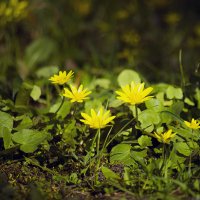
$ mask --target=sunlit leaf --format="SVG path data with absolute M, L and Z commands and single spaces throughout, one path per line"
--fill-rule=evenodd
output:
M 141 147 L 144 148 L 149 147 L 147 146 L 152 146 L 152 144 L 151 137 L 144 135 L 142 135 L 139 139 L 138 137 L 138 142 Z
M 11 115 L 7 113 L 0 111 L 0 137 L 2 137 L 3 129 L 6 128 L 10 131 L 12 130 L 13 126 L 13 119 Z
M 141 81 L 139 74 L 133 70 L 125 69 L 127 70 L 123 70 L 119 75 L 117 81 L 118 79 L 118 83 L 121 87 L 131 83 L 133 80 L 136 83 L 140 83 Z
M 169 86 L 166 91 L 167 98 L 170 99 L 174 99 L 172 98 L 178 99 L 182 99 L 183 97 L 183 93 L 181 88 L 176 88 L 172 86 Z
M 15 143 L 21 144 L 20 149 L 26 153 L 30 153 L 36 150 L 39 144 L 40 144 L 48 137 L 48 133 L 41 131 L 41 132 L 36 130 L 28 129 L 23 129 L 13 134 L 12 139 Z
M 32 90 L 30 94 L 30 95 L 33 99 L 33 100 L 37 101 L 40 97 L 41 95 L 41 91 L 40 87 L 39 87 L 36 85 L 34 85 Z
M 103 174 L 106 178 L 106 179 L 117 180 L 121 179 L 119 175 L 114 172 L 110 169 L 104 166 L 103 165 L 101 169 Z
M 12 136 L 11 132 L 7 127 L 3 127 L 1 131 L 2 136 L 4 144 L 4 148 L 7 149 L 11 146 L 12 146 Z
M 189 146 L 184 142 L 176 142 L 178 143 L 174 143 L 174 148 L 181 154 L 186 155 L 184 156 L 189 156 L 191 153 L 192 152 Z
M 111 163 L 118 162 L 126 164 L 131 164 L 133 161 L 130 155 L 131 147 L 131 145 L 129 144 L 119 144 L 115 146 L 114 146 L 111 151 L 110 159 Z

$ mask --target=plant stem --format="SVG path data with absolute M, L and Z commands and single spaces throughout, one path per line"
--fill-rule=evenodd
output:
M 106 147 L 106 143 L 110 134 L 112 130 L 113 126 L 112 126 L 109 131 L 105 139 L 103 146 L 101 150 L 101 154 L 100 152 L 101 155 Z
M 115 134 L 106 145 L 105 147 L 107 147 L 118 135 L 120 133 L 134 120 L 134 118 L 132 119 L 128 122 Z
M 97 146 L 96 144 L 97 152 L 97 157 L 99 157 L 99 153 L 100 139 L 100 129 L 98 129 L 97 132 Z
M 55 111 L 55 116 L 61 108 L 64 102 L 65 98 L 66 97 L 62 96 L 62 100 L 60 105 L 56 112 Z
M 97 142 L 96 146 L 97 158 L 97 162 L 95 170 L 95 186 L 98 182 L 98 172 L 100 164 L 100 160 L 101 158 L 99 153 L 100 151 L 99 152 L 100 146 L 100 135 L 101 133 L 99 128 L 97 131 Z
M 164 176 L 164 178 L 167 178 L 167 164 L 166 160 L 167 162 L 166 157 L 166 146 L 164 142 L 163 145 L 163 153 L 162 151 L 163 162 Z
M 191 175 L 192 161 L 192 150 L 190 147 L 191 151 L 189 159 L 189 163 L 188 172 L 189 178 Z M 192 134 L 191 132 L 192 136 L 192 144 L 194 148 L 193 134 L 193 128 L 192 130 Z
M 183 93 L 185 93 L 185 78 L 183 69 L 182 60 L 182 50 L 180 50 L 179 53 L 179 63 L 181 75 L 181 85 Z
M 79 104 L 75 102 L 73 108 L 74 106 L 73 114 L 72 114 L 75 120 L 75 115 L 76 115 L 78 108 L 77 110 L 78 105 Z
M 136 104 L 135 106 L 135 113 L 136 125 L 138 125 L 138 108 Z

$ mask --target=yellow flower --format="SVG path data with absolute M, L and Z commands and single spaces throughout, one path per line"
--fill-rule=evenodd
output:
M 80 85 L 79 88 L 73 87 L 75 86 L 70 85 L 71 91 L 69 89 L 65 88 L 64 89 L 65 93 L 64 91 L 63 97 L 64 96 L 71 99 L 71 102 L 77 102 L 79 103 L 84 102 L 82 101 L 89 98 L 87 96 L 92 92 L 87 90 L 89 89 L 84 89 L 83 91 L 83 85 Z
M 53 84 L 57 84 L 62 85 L 69 81 L 72 76 L 73 76 L 74 72 L 70 71 L 67 75 L 66 72 L 67 71 L 59 71 L 59 75 L 55 75 L 50 78 L 49 80 L 52 81 Z
M 200 122 L 199 122 L 193 118 L 192 118 L 191 122 L 185 121 L 184 122 L 186 126 L 192 129 L 199 129 L 200 127 Z
M 126 103 L 130 103 L 132 105 L 143 103 L 144 101 L 148 100 L 153 96 L 148 96 L 149 94 L 153 89 L 152 87 L 147 87 L 149 88 L 144 89 L 144 83 L 141 83 L 135 84 L 132 80 L 131 84 L 128 84 L 120 89 L 122 89 L 122 91 L 116 91 L 116 93 L 120 96 L 117 96 L 117 99 L 119 99 L 125 102 Z
M 177 134 L 175 133 L 172 134 L 172 130 L 170 128 L 169 130 L 163 133 L 157 133 L 155 132 L 154 134 L 158 141 L 162 143 L 167 143 L 168 144 L 172 138 Z
M 110 111 L 108 110 L 107 112 L 105 109 L 105 112 L 103 107 L 101 107 L 99 111 L 96 113 L 94 109 L 91 109 L 91 116 L 85 113 L 81 113 L 81 114 L 84 119 L 79 120 L 81 121 L 85 124 L 89 125 L 91 127 L 89 128 L 98 129 L 105 128 L 107 124 L 111 122 L 116 116 L 110 116 Z

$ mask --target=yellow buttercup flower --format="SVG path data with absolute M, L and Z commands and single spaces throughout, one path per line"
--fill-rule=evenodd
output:
M 169 130 L 163 133 L 157 133 L 155 132 L 154 134 L 158 141 L 162 143 L 167 143 L 168 144 L 172 138 L 176 135 L 176 133 L 172 133 L 172 131 L 170 128 Z
M 65 88 L 64 87 L 64 92 L 63 96 L 64 96 L 71 99 L 71 102 L 75 102 L 82 103 L 83 101 L 84 100 L 89 98 L 87 96 L 92 92 L 87 90 L 89 89 L 83 89 L 83 85 L 80 85 L 79 88 L 73 87 L 75 86 L 70 85 L 71 91 L 69 89 Z
M 192 129 L 199 129 L 200 127 L 200 122 L 199 122 L 193 118 L 192 118 L 191 122 L 185 121 L 184 122 L 186 126 Z
M 110 112 L 108 109 L 106 112 L 102 106 L 97 113 L 96 113 L 94 109 L 91 109 L 91 115 L 89 115 L 85 113 L 81 113 L 81 114 L 84 119 L 79 120 L 81 121 L 85 124 L 90 126 L 90 128 L 97 129 L 105 128 L 107 124 L 111 122 L 116 116 L 110 116 Z
M 52 81 L 53 84 L 57 84 L 62 85 L 69 81 L 73 75 L 75 73 L 71 71 L 67 74 L 66 71 L 59 71 L 59 75 L 55 75 L 50 78 L 49 80 Z
M 125 85 L 127 86 L 121 87 L 122 91 L 116 91 L 116 93 L 120 96 L 117 96 L 117 99 L 119 99 L 125 102 L 126 103 L 131 103 L 129 104 L 134 105 L 142 103 L 147 100 L 148 100 L 153 97 L 152 96 L 148 96 L 153 89 L 152 87 L 147 87 L 149 88 L 144 89 L 144 83 L 140 83 L 136 84 L 134 82 L 130 82 L 132 83 L 130 84 Z

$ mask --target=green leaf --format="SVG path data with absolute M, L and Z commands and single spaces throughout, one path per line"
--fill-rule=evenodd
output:
M 71 120 L 70 122 L 65 125 L 63 134 L 62 136 L 65 141 L 65 143 L 70 145 L 73 146 L 74 146 L 76 142 L 74 138 L 77 136 L 76 121 L 77 120 Z
M 41 90 L 40 87 L 39 87 L 36 85 L 34 85 L 30 95 L 33 99 L 35 101 L 36 101 L 40 98 L 41 94 Z
M 152 146 L 152 144 L 151 137 L 144 135 L 142 135 L 139 139 L 138 137 L 138 141 L 139 145 L 143 148 L 146 148 L 148 146 Z
M 111 100 L 109 104 L 109 107 L 113 107 L 114 108 L 118 107 L 124 103 L 120 100 L 116 99 L 113 100 Z
M 186 155 L 184 156 L 189 156 L 191 154 L 191 150 L 189 146 L 184 142 L 176 142 L 178 143 L 174 143 L 174 148 L 181 154 Z
M 72 106 L 71 102 L 67 101 L 64 101 L 64 102 L 62 106 L 57 113 L 57 116 L 61 116 L 59 117 L 64 118 L 70 113 L 71 106 Z M 51 107 L 49 111 L 49 113 L 55 113 L 58 109 L 60 106 L 62 101 L 60 101 L 58 102 L 52 106 Z
M 169 86 L 166 91 L 167 98 L 170 99 L 174 99 L 172 98 L 178 99 L 182 99 L 183 97 L 183 93 L 181 88 L 176 88 L 172 86 Z
M 49 59 L 55 53 L 57 49 L 56 44 L 53 40 L 45 37 L 41 38 L 40 38 L 32 42 L 28 47 L 25 52 L 25 61 L 28 67 L 31 68 Z
M 132 180 L 130 180 L 130 168 L 128 167 L 124 167 L 124 172 L 123 176 L 124 180 L 127 185 L 131 185 L 132 184 Z
M 159 113 L 155 112 L 154 111 L 150 109 L 147 109 L 143 111 L 138 115 L 138 120 L 139 120 L 141 124 L 141 128 L 144 129 L 145 129 L 145 131 L 149 132 L 153 131 L 154 125 L 154 124 L 158 124 L 160 122 L 160 118 Z
M 184 103 L 180 101 L 178 102 L 173 103 L 170 107 L 160 112 L 161 119 L 162 123 L 164 123 L 168 124 L 172 121 L 175 120 L 181 122 L 179 123 L 183 123 L 183 121 L 180 117 L 180 114 L 183 109 L 184 105 Z
M 180 141 L 188 140 L 187 141 L 194 139 L 192 140 L 195 140 L 193 141 L 198 140 L 199 136 L 199 134 L 198 130 L 195 131 L 194 129 L 192 134 L 192 130 L 190 128 L 186 127 L 185 129 L 183 128 L 179 128 L 173 127 L 173 131 L 177 133 L 177 134 L 176 138 Z M 184 127 L 184 122 L 183 125 Z M 179 136 L 180 134 L 180 138 Z
M 179 116 L 184 107 L 184 103 L 181 101 L 173 103 L 171 107 L 170 108 L 171 112 Z
M 170 168 L 179 169 L 180 165 L 184 165 L 184 162 L 186 158 L 182 156 L 178 155 L 172 151 L 170 154 L 170 157 L 168 162 L 170 162 L 168 164 Z
M 144 150 L 140 151 L 142 150 L 139 150 L 135 151 L 137 150 L 131 151 L 131 157 L 135 160 L 139 161 L 141 163 L 143 160 L 147 155 L 147 150 L 146 149 Z
M 194 106 L 196 104 L 188 98 L 186 97 L 184 100 L 185 103 L 191 106 Z
M 7 127 L 3 127 L 1 131 L 3 131 L 1 133 L 3 138 L 4 146 L 5 149 L 11 148 L 10 147 L 12 144 L 12 138 L 11 140 L 12 136 L 11 132 Z
M 65 101 L 60 109 L 57 114 L 57 116 L 60 116 L 63 120 L 70 112 L 70 110 L 72 106 L 72 103 L 69 101 Z
M 139 74 L 133 70 L 127 69 L 125 70 L 123 70 L 119 75 L 117 81 L 118 79 L 118 83 L 121 87 L 131 83 L 133 80 L 136 83 L 140 83 L 141 81 Z
M 36 71 L 36 74 L 38 78 L 49 78 L 53 75 L 58 73 L 59 69 L 57 66 L 45 66 L 47 67 L 43 67 Z
M 196 88 L 195 91 L 195 95 L 194 96 L 197 101 L 197 108 L 200 109 L 200 89 L 198 88 Z
M 100 79 L 95 79 L 94 83 L 93 84 L 93 88 L 96 88 L 94 87 L 99 86 L 105 89 L 109 89 L 110 85 L 110 82 L 112 82 L 108 79 L 102 78 L 98 78 Z
M 7 113 L 0 111 L 0 137 L 3 137 L 2 133 L 4 128 L 6 128 L 10 131 L 12 130 L 13 126 L 13 120 L 12 116 Z
M 114 146 L 111 151 L 110 160 L 111 163 L 118 162 L 125 164 L 131 164 L 133 160 L 132 160 L 130 155 L 131 145 L 129 144 L 119 144 L 115 146 Z
M 98 109 L 102 106 L 102 102 L 98 99 L 92 99 L 94 100 L 89 100 L 85 102 L 85 111 L 86 113 L 90 113 L 90 112 L 92 108 L 95 109 L 93 108 Z
M 32 144 L 23 144 L 20 146 L 20 150 L 26 153 L 33 153 L 36 149 L 37 151 L 38 145 Z
M 13 134 L 12 139 L 15 143 L 21 144 L 20 149 L 26 153 L 31 153 L 36 150 L 38 145 L 42 143 L 48 137 L 48 133 L 44 132 L 42 132 L 35 130 L 27 129 L 23 129 Z
M 193 184 L 195 189 L 198 191 L 200 191 L 200 181 L 197 179 L 196 179 Z
M 160 100 L 153 98 L 145 102 L 145 104 L 148 110 L 149 109 L 150 109 L 156 112 L 158 112 L 162 110 L 163 108 L 163 104 Z
M 19 130 L 18 131 L 22 129 L 24 129 L 31 128 L 33 124 L 33 123 L 30 117 L 28 116 L 23 116 L 22 120 L 19 125 L 15 128 L 15 130 Z
M 106 179 L 109 179 L 114 180 L 112 179 L 116 180 L 117 178 L 117 180 L 121 179 L 119 175 L 114 172 L 110 169 L 104 166 L 103 165 L 101 169 L 102 171 L 102 172 Z
M 28 106 L 30 98 L 30 93 L 32 89 L 32 87 L 33 87 L 31 83 L 25 82 L 24 81 L 20 88 L 16 96 L 15 105 L 16 109 L 17 108 L 23 109 L 24 112 L 24 109 L 28 109 Z

